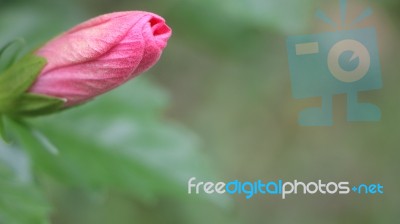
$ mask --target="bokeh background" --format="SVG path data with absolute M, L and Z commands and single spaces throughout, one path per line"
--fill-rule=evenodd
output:
M 400 223 L 399 129 L 400 119 L 399 83 L 400 37 L 400 2 L 396 0 L 364 1 L 350 0 L 348 18 L 356 18 L 364 8 L 371 6 L 375 13 L 357 27 L 375 26 L 378 33 L 384 88 L 380 90 L 361 93 L 361 100 L 376 103 L 382 110 L 382 121 L 375 123 L 349 123 L 345 121 L 345 94 L 334 97 L 335 126 L 331 127 L 300 127 L 297 123 L 297 114 L 303 108 L 320 103 L 319 99 L 294 100 L 291 96 L 289 73 L 285 44 L 286 36 L 334 30 L 314 17 L 315 9 L 321 9 L 337 21 L 339 13 L 338 1 L 309 0 L 165 0 L 0 0 L 0 46 L 17 37 L 26 38 L 25 52 L 31 50 L 52 37 L 78 23 L 95 16 L 112 11 L 141 10 L 151 11 L 164 16 L 174 32 L 161 60 L 153 69 L 120 88 L 78 108 L 47 117 L 29 120 L 35 129 L 10 124 L 11 134 L 16 140 L 11 144 L 0 143 L 0 223 L 8 224 L 35 223 L 76 224 L 191 223 L 272 223 L 276 224 L 297 223 L 311 224 Z M 237 180 L 246 181 L 282 179 L 288 181 L 349 181 L 356 184 L 380 183 L 384 185 L 385 195 L 306 196 L 292 195 L 284 201 L 277 196 L 257 196 L 247 201 L 243 195 L 230 198 L 187 194 L 187 180 L 193 176 L 201 180 L 226 181 Z M 46 139 L 60 151 L 56 154 Z

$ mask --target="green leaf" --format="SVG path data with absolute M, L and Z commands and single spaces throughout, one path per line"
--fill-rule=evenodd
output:
M 45 65 L 46 61 L 44 58 L 36 56 L 32 54 L 29 54 L 24 57 L 18 62 L 14 64 L 2 74 L 0 76 L 0 112 L 6 112 L 12 108 L 14 101 L 22 95 L 32 84 L 35 80 L 37 76 Z
M 51 97 L 42 95 L 34 94 L 28 94 L 23 94 L 23 95 L 15 101 L 14 105 L 10 112 L 12 115 L 29 116 L 36 116 L 50 114 L 60 110 L 66 101 L 60 98 Z
M 209 174 L 213 173 L 207 164 L 207 160 L 199 149 L 197 137 L 186 129 L 176 124 L 164 121 L 161 115 L 169 100 L 165 92 L 154 86 L 144 78 L 140 77 L 113 92 L 83 106 L 66 111 L 60 114 L 35 120 L 35 126 L 39 126 L 42 131 L 54 144 L 59 150 L 59 155 L 55 156 L 43 150 L 43 145 L 26 129 L 17 124 L 18 137 L 33 159 L 36 170 L 41 173 L 45 173 L 62 182 L 75 186 L 82 186 L 89 189 L 110 188 L 133 194 L 143 202 L 152 203 L 160 196 L 167 195 L 183 198 L 187 198 L 187 180 L 193 176 L 204 179 L 212 179 Z M 221 205 L 226 205 L 226 198 L 210 199 Z
M 0 223 L 15 224 L 43 224 L 48 223 L 47 217 L 49 212 L 49 207 L 43 196 L 34 183 L 32 177 L 28 158 L 24 152 L 17 148 L 6 145 L 0 142 Z

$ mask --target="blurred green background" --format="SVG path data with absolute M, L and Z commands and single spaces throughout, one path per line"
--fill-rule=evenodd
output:
M 366 6 L 372 6 L 375 14 L 359 26 L 371 25 L 376 27 L 378 33 L 384 88 L 380 90 L 362 93 L 360 99 L 375 103 L 381 108 L 383 120 L 376 123 L 347 123 L 345 115 L 345 95 L 334 97 L 335 126 L 331 127 L 300 127 L 297 123 L 297 113 L 307 106 L 320 104 L 318 99 L 294 100 L 291 95 L 285 40 L 288 35 L 307 34 L 331 29 L 314 17 L 315 9 L 322 9 L 333 18 L 338 19 L 338 1 L 309 0 L 111 0 L 0 0 L 0 46 L 17 37 L 25 37 L 27 44 L 25 51 L 30 50 L 73 25 L 100 14 L 114 11 L 145 10 L 162 15 L 173 29 L 173 35 L 159 63 L 146 74 L 84 106 L 52 116 L 29 120 L 38 130 L 29 130 L 15 123 L 12 127 L 19 144 L 0 144 L 0 224 L 42 223 L 69 224 L 195 223 L 302 223 L 306 224 L 400 223 L 400 176 L 399 124 L 400 104 L 398 95 L 400 48 L 399 42 L 400 2 L 395 0 L 373 1 L 349 1 L 349 18 L 355 18 Z M 187 180 L 194 175 L 200 180 L 226 181 L 239 180 L 246 181 L 282 179 L 288 181 L 347 181 L 357 184 L 384 184 L 385 194 L 380 196 L 336 195 L 291 196 L 285 200 L 272 196 L 257 196 L 247 201 L 242 194 L 233 198 L 187 195 Z M 52 153 L 44 135 L 59 149 L 59 155 Z

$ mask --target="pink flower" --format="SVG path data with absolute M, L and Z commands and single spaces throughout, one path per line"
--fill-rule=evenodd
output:
M 107 14 L 94 18 L 76 26 L 47 43 L 35 53 L 45 58 L 48 62 L 28 92 L 67 99 L 65 106 L 67 107 L 83 103 L 122 84 L 130 79 L 147 70 L 157 62 L 171 35 L 171 30 L 165 23 L 164 19 L 152 13 L 137 11 L 126 11 Z

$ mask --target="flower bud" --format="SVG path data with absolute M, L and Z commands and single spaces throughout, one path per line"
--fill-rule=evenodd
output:
M 68 107 L 83 103 L 122 84 L 130 79 L 147 70 L 157 62 L 171 35 L 171 30 L 165 23 L 164 19 L 152 13 L 137 11 L 129 11 L 106 14 L 95 18 L 78 25 L 50 41 L 34 53 L 47 59 L 47 63 L 28 92 L 66 99 L 64 107 Z

